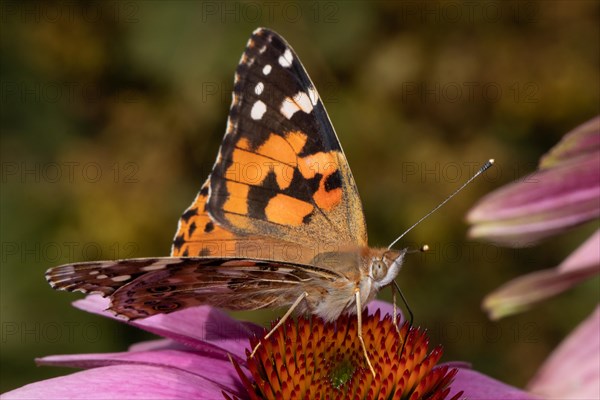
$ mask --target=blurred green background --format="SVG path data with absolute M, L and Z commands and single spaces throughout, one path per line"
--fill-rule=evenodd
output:
M 52 354 L 122 351 L 131 343 L 151 337 L 130 327 L 73 309 L 69 303 L 81 295 L 52 292 L 42 276 L 48 267 L 73 261 L 167 255 L 180 213 L 189 205 L 210 170 L 224 131 L 234 71 L 249 35 L 257 26 L 267 26 L 281 33 L 296 50 L 320 92 L 343 145 L 361 193 L 372 245 L 385 245 L 442 200 L 481 163 L 493 156 L 498 165 L 406 237 L 405 246 L 431 245 L 430 253 L 409 256 L 398 280 L 415 313 L 417 324 L 429 328 L 433 341 L 445 347 L 444 360 L 470 361 L 474 368 L 513 385 L 524 386 L 555 345 L 592 311 L 599 298 L 597 279 L 515 317 L 492 323 L 480 309 L 481 298 L 505 281 L 530 271 L 557 265 L 596 228 L 588 225 L 532 248 L 513 251 L 466 239 L 465 213 L 482 195 L 535 169 L 538 158 L 572 128 L 599 113 L 599 3 L 595 1 L 419 2 L 179 2 L 6 2 L 1 2 L 1 122 L 2 144 L 1 223 L 1 392 L 69 370 L 34 366 L 34 357 Z M 236 315 L 263 324 L 282 313 L 269 311 Z

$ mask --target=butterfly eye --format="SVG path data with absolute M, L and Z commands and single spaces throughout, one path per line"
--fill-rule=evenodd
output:
M 383 279 L 387 276 L 388 268 L 384 261 L 381 259 L 375 258 L 377 259 L 373 259 L 372 264 L 372 276 L 374 280 L 379 281 Z

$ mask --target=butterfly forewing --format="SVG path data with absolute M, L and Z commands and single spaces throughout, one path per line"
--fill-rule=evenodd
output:
M 319 252 L 338 246 L 367 246 L 365 221 L 359 196 L 347 162 L 319 95 L 294 51 L 278 34 L 262 28 L 255 31 L 249 41 L 236 72 L 233 97 L 226 133 L 218 157 L 206 186 L 183 216 L 173 245 L 174 255 L 223 255 L 223 251 L 207 249 L 207 241 L 216 249 L 211 238 L 225 239 L 238 257 L 246 255 L 237 248 L 250 236 L 254 244 L 264 243 L 263 248 L 273 245 L 296 246 L 302 255 L 268 254 L 265 258 L 308 263 Z

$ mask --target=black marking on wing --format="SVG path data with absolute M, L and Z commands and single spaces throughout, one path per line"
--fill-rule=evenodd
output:
M 273 133 L 284 137 L 289 132 L 300 131 L 307 135 L 307 140 L 299 155 L 303 157 L 321 152 L 342 150 L 320 98 L 310 113 L 299 111 L 294 113 L 291 119 L 287 119 L 280 111 L 281 105 L 286 98 L 291 98 L 300 92 L 308 93 L 309 88 L 314 89 L 312 82 L 294 51 L 278 34 L 266 29 L 260 29 L 253 34 L 245 51 L 243 58 L 236 71 L 238 79 L 234 86 L 234 92 L 237 100 L 232 106 L 229 119 L 237 128 L 225 136 L 220 152 L 220 162 L 216 164 L 211 175 L 211 195 L 207 204 L 210 213 L 222 222 L 222 208 L 229 195 L 226 186 L 227 177 L 226 172 L 233 162 L 232 155 L 236 145 L 241 138 L 247 139 L 251 150 L 255 150 L 268 140 Z M 249 211 L 255 212 L 255 218 L 264 219 L 264 208 L 269 198 L 280 192 L 275 184 L 272 188 L 263 185 L 264 189 L 275 190 L 270 196 L 264 195 L 266 191 L 252 188 L 248 202 L 253 204 Z M 291 184 L 292 190 L 284 193 L 304 201 L 309 201 L 315 191 L 313 184 Z M 251 118 L 252 106 L 259 100 L 266 104 L 266 112 L 259 121 Z M 290 67 L 284 67 L 279 64 L 279 59 L 287 49 L 291 52 L 293 59 Z M 255 93 L 254 88 L 260 82 L 264 82 L 264 91 L 260 96 Z M 272 67 L 271 71 L 266 77 L 262 71 L 267 64 Z M 299 178 L 295 172 L 295 179 Z M 264 48 L 263 54 L 259 52 Z
M 326 178 L 324 187 L 326 191 L 330 192 L 329 191 L 342 187 L 342 179 L 341 174 L 339 170 L 338 170 Z
M 204 232 L 207 233 L 209 233 L 213 231 L 214 229 L 214 223 L 212 222 L 207 222 L 204 228 Z
M 193 208 L 186 211 L 184 213 L 181 218 L 185 221 L 188 222 L 190 218 L 198 214 L 198 210 L 197 208 Z

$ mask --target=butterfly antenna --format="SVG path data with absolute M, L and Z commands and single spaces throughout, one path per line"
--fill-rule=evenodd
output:
M 457 189 L 443 201 L 433 209 L 421 218 L 403 233 L 388 246 L 388 249 L 390 249 L 401 239 L 409 232 L 436 211 L 444 205 L 452 198 L 458 193 L 462 190 L 476 178 L 488 169 L 494 164 L 494 159 L 490 159 L 470 178 Z

